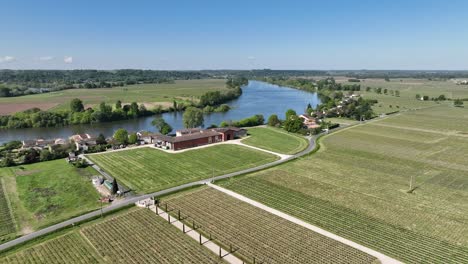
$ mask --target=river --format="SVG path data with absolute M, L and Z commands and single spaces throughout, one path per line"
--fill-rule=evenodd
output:
M 231 106 L 231 110 L 225 113 L 211 113 L 204 116 L 204 124 L 206 127 L 212 124 L 219 125 L 222 121 L 235 120 L 239 120 L 257 114 L 264 114 L 265 120 L 272 114 L 277 114 L 280 119 L 284 119 L 284 114 L 287 109 L 293 109 L 299 114 L 303 113 L 308 103 L 314 107 L 320 102 L 317 94 L 281 86 L 274 85 L 257 81 L 249 81 L 248 85 L 243 87 L 243 94 L 237 99 L 231 101 L 227 104 Z M 145 117 L 136 119 L 105 123 L 67 126 L 63 127 L 45 128 L 7 129 L 0 129 L 0 143 L 16 140 L 22 140 L 43 138 L 44 139 L 67 138 L 74 134 L 83 133 L 87 133 L 96 135 L 102 133 L 106 136 L 111 136 L 116 129 L 123 128 L 129 131 L 135 131 L 146 130 L 153 131 L 156 129 L 150 124 L 154 117 Z M 182 112 L 174 112 L 172 113 L 164 113 L 162 116 L 175 130 L 183 128 L 182 119 Z

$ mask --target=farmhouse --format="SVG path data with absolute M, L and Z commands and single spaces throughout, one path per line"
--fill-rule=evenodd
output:
M 86 151 L 88 150 L 90 146 L 94 146 L 97 145 L 96 140 L 97 139 L 89 134 L 78 134 L 70 137 L 70 140 L 74 141 L 76 148 L 77 151 L 84 150 L 82 151 Z
M 303 119 L 303 124 L 309 129 L 314 129 L 320 127 L 319 123 L 318 125 L 317 123 L 317 119 L 307 114 L 303 114 L 299 116 L 299 117 Z
M 240 137 L 245 136 L 246 130 L 241 128 L 233 127 L 227 127 L 225 128 L 216 128 L 203 130 L 201 129 L 189 129 L 176 131 L 176 136 L 174 137 L 158 134 L 153 135 L 152 143 L 159 147 L 168 149 L 173 150 L 178 150 L 190 148 L 210 144 L 231 140 Z

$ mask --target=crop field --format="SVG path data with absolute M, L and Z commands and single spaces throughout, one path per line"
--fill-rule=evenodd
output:
M 225 80 L 217 79 L 203 79 L 201 80 L 179 80 L 172 84 L 145 84 L 131 85 L 122 87 L 87 89 L 71 89 L 48 93 L 31 95 L 16 97 L 0 98 L 0 105 L 2 105 L 0 115 L 5 114 L 10 114 L 12 110 L 20 111 L 35 107 L 46 110 L 51 108 L 55 110 L 68 109 L 70 101 L 74 98 L 81 98 L 86 106 L 93 106 L 98 104 L 103 101 L 110 104 L 114 105 L 117 100 L 121 100 L 124 103 L 130 103 L 134 101 L 140 103 L 146 103 L 149 110 L 155 106 L 160 105 L 164 108 L 172 105 L 173 100 L 198 100 L 198 97 L 209 91 L 221 91 L 227 89 L 225 86 Z
M 223 144 L 177 153 L 169 153 L 156 149 L 146 148 L 91 155 L 87 155 L 90 159 L 103 169 L 118 179 L 120 183 L 140 193 L 146 193 L 171 187 L 198 180 L 209 178 L 215 176 L 233 172 L 271 162 L 278 159 L 278 156 L 240 146 Z
M 382 79 L 371 79 L 361 80 L 361 94 L 366 98 L 378 99 L 379 103 L 374 106 L 374 111 L 378 113 L 387 113 L 401 110 L 418 109 L 439 104 L 436 102 L 416 100 L 415 96 L 418 94 L 421 96 L 425 95 L 436 98 L 440 95 L 444 95 L 448 98 L 454 99 L 459 98 L 468 98 L 468 87 L 465 85 L 458 85 L 452 80 L 445 81 L 441 80 L 413 79 L 408 78 L 406 79 L 391 79 L 390 83 Z M 389 91 L 388 95 L 382 94 L 378 94 L 372 91 L 366 92 L 366 87 L 376 88 L 380 87 L 384 89 L 392 90 L 400 92 L 400 97 L 392 96 Z M 440 104 L 451 104 L 451 102 L 441 102 Z
M 278 153 L 285 154 L 294 154 L 299 152 L 307 148 L 308 144 L 306 139 L 296 135 L 289 133 L 283 131 L 278 129 L 267 127 L 256 127 L 254 128 L 249 128 L 248 133 L 250 137 L 242 140 L 242 143 L 260 148 Z
M 99 259 L 100 259 L 96 252 L 91 247 L 78 233 L 70 233 L 54 239 L 52 239 L 40 244 L 0 259 L 0 262 L 6 264 L 37 264 L 41 263 L 48 264 L 58 264 L 69 263 L 73 264 L 78 263 L 86 264 L 91 263 L 100 263 Z
M 220 185 L 342 236 L 408 263 L 465 263 L 468 258 L 468 169 L 466 162 L 468 155 L 468 138 L 464 133 L 468 127 L 467 119 L 468 110 L 446 106 L 408 112 L 371 123 L 342 130 L 324 138 L 319 153 L 244 177 L 222 181 Z
M 209 233 L 215 238 L 214 242 L 219 243 L 228 249 L 230 245 L 236 250 L 235 254 L 252 263 L 254 256 L 257 262 L 274 263 L 370 263 L 376 260 L 374 257 L 336 241 L 321 235 L 229 196 L 211 188 L 201 188 L 187 194 L 183 193 L 162 202 L 168 203 L 170 209 L 175 209 L 171 212 L 181 211 L 181 216 L 189 215 L 187 222 L 195 221 L 196 225 L 201 225 L 202 232 Z
M 224 263 L 217 255 L 200 245 L 175 227 L 171 225 L 150 210 L 133 208 L 86 223 L 81 226 L 77 226 L 71 230 L 66 230 L 56 235 L 52 234 L 47 237 L 23 245 L 8 252 L 0 252 L 0 263 L 11 264 L 29 263 L 34 264 L 42 263 L 46 264 L 79 263 L 100 263 L 104 264 L 109 263 Z
M 3 180 L 0 176 L 0 242 L 5 238 L 7 238 L 12 234 L 16 233 L 16 227 L 11 210 L 10 209 L 8 200 L 4 191 Z
M 0 168 L 0 175 L 8 186 L 7 190 L 15 217 L 18 219 L 17 223 L 22 227 L 31 231 L 92 210 L 99 208 L 99 194 L 92 185 L 89 175 L 93 173 L 90 167 L 85 169 L 77 169 L 60 158 L 60 160 L 43 162 L 27 165 L 5 168 Z
M 224 263 L 218 256 L 199 244 L 194 240 L 158 216 L 152 211 L 144 209 L 139 209 L 123 215 L 118 216 L 108 220 L 83 229 L 82 233 L 105 260 L 105 263 L 220 263 Z

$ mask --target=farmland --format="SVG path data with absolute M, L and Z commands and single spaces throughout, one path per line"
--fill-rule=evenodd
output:
M 182 193 L 163 201 L 168 203 L 170 209 L 174 209 L 173 212 L 180 210 L 182 216 L 191 216 L 184 221 L 195 221 L 196 225 L 201 225 L 202 232 L 211 234 L 215 238 L 215 242 L 220 244 L 227 248 L 231 245 L 236 250 L 235 254 L 250 262 L 255 258 L 258 262 L 275 263 L 371 263 L 377 259 L 364 253 L 321 235 L 236 199 L 211 188 L 200 188 L 187 194 Z
M 38 228 L 43 227 L 92 210 L 96 209 L 100 206 L 98 202 L 99 195 L 92 185 L 89 176 L 96 172 L 91 171 L 91 168 L 81 169 L 77 169 L 62 159 L 58 160 L 38 163 L 34 164 L 0 169 L 0 174 L 6 186 L 7 194 L 10 199 L 14 214 L 20 227 L 27 233 Z
M 131 150 L 91 155 L 86 156 L 89 158 L 103 169 L 118 179 L 120 183 L 140 193 L 146 193 L 160 190 L 190 182 L 237 171 L 267 163 L 278 159 L 277 156 L 245 147 L 234 145 L 223 144 L 204 148 L 177 153 L 169 153 L 159 150 L 148 148 L 143 148 Z
M 71 233 L 49 240 L 43 243 L 30 248 L 25 249 L 14 254 L 8 256 L 0 260 L 1 263 L 9 264 L 26 263 L 40 263 L 55 264 L 72 263 L 70 264 L 79 263 L 100 263 L 98 255 L 84 239 L 77 233 Z
M 149 110 L 160 104 L 164 109 L 172 105 L 173 100 L 198 100 L 198 97 L 209 91 L 221 91 L 225 90 L 225 80 L 217 79 L 203 79 L 201 80 L 179 80 L 172 84 L 145 84 L 131 85 L 122 87 L 87 89 L 71 89 L 48 93 L 39 94 L 5 98 L 0 98 L 0 115 L 11 114 L 12 111 L 20 111 L 35 107 L 41 108 L 43 110 L 54 109 L 52 110 L 68 109 L 70 101 L 74 98 L 80 98 L 87 107 L 93 107 L 103 101 L 113 105 L 118 99 L 125 103 L 129 103 L 133 102 L 144 103 Z
M 437 103 L 432 101 L 424 101 L 416 100 L 415 96 L 418 94 L 421 96 L 426 95 L 430 98 L 434 97 L 435 98 L 442 94 L 451 99 L 462 98 L 468 98 L 468 90 L 466 86 L 456 85 L 454 81 L 450 80 L 445 81 L 441 80 L 413 79 L 408 78 L 406 79 L 392 79 L 388 82 L 382 79 L 369 79 L 361 80 L 361 93 L 364 98 L 377 99 L 378 103 L 373 108 L 376 113 L 386 113 L 401 110 L 415 109 L 424 108 L 430 106 L 437 105 Z M 401 92 L 399 97 L 389 94 L 378 94 L 372 91 L 366 92 L 366 87 L 387 89 Z M 448 103 L 446 102 L 442 102 L 441 104 Z
M 223 263 L 217 256 L 193 240 L 149 210 L 132 208 L 118 213 L 106 216 L 102 219 L 98 219 L 75 228 L 62 231 L 55 235 L 53 234 L 27 244 L 8 252 L 0 253 L 0 263 L 50 263 L 54 264 L 71 263 L 194 263 Z
M 460 263 L 468 259 L 468 171 L 466 164 L 468 143 L 466 135 L 468 110 L 441 105 L 434 107 L 405 113 L 367 124 L 343 130 L 325 137 L 321 143 L 321 150 L 314 155 L 247 176 L 219 182 L 225 187 L 332 232 L 408 263 Z M 412 190 L 410 186 L 411 175 L 413 179 Z
M 299 136 L 284 132 L 283 130 L 267 127 L 257 127 L 253 128 L 249 128 L 248 131 L 250 137 L 242 140 L 242 143 L 260 148 L 271 151 L 283 154 L 294 154 L 299 152 L 305 149 L 308 144 L 307 140 Z
M 106 261 L 106 263 L 218 263 L 220 258 L 200 245 L 175 227 L 169 224 L 150 210 L 140 209 L 111 219 L 83 229 L 82 233 L 98 251 Z
M 9 202 L 5 192 L 3 184 L 3 180 L 0 176 L 0 240 L 1 242 L 4 238 L 8 238 L 9 235 L 16 233 L 16 226 L 9 206 Z

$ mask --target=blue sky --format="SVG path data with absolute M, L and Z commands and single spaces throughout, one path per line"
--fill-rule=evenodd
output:
M 395 0 L 391 1 L 340 1 L 334 0 L 310 1 L 221 1 L 180 1 L 138 0 L 134 1 L 80 0 L 42 1 L 0 0 L 0 68 L 38 69 L 112 69 L 127 68 L 192 70 L 203 69 L 249 69 L 256 68 L 289 69 L 455 69 L 468 70 L 468 1 Z

